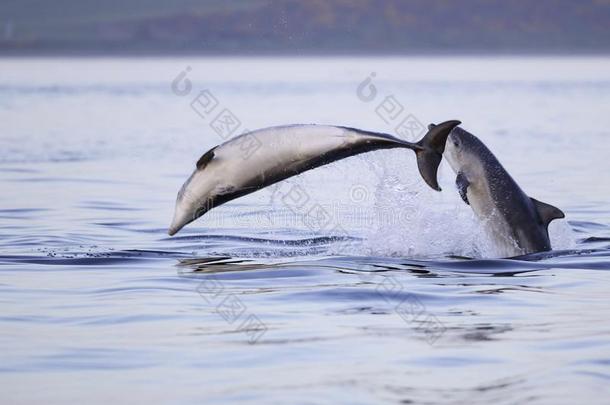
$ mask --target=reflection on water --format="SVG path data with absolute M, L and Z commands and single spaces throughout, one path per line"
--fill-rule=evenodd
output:
M 0 82 L 0 291 L 3 358 L 0 376 L 5 402 L 98 402 L 128 398 L 161 402 L 255 403 L 308 401 L 334 403 L 464 403 L 566 403 L 574 398 L 603 403 L 610 378 L 610 300 L 610 213 L 606 202 L 610 190 L 601 175 L 608 172 L 607 116 L 602 110 L 610 101 L 610 78 L 607 60 L 580 60 L 576 72 L 574 60 L 539 60 L 535 64 L 553 72 L 552 76 L 518 73 L 531 60 L 345 60 L 306 62 L 273 60 L 251 62 L 266 69 L 252 76 L 234 75 L 234 60 L 193 61 L 196 86 L 208 86 L 251 128 L 290 122 L 334 123 L 388 131 L 370 106 L 355 97 L 355 87 L 374 69 L 384 92 L 393 92 L 419 116 L 434 121 L 458 117 L 493 150 L 528 193 L 562 208 L 568 217 L 550 228 L 555 251 L 507 259 L 497 259 L 478 233 L 477 223 L 455 191 L 450 170 L 441 165 L 442 194 L 431 191 L 419 182 L 412 154 L 384 150 L 344 161 L 217 208 L 173 238 L 166 234 L 176 194 L 200 154 L 219 141 L 168 86 L 185 61 L 5 61 Z M 286 209 L 280 195 L 295 186 L 301 187 L 348 233 L 312 229 L 302 215 Z M 476 77 L 458 77 L 459 69 L 480 65 L 483 73 Z M 63 63 L 82 73 L 73 77 L 61 74 Z M 499 77 L 498 70 L 508 74 L 514 66 L 514 77 Z

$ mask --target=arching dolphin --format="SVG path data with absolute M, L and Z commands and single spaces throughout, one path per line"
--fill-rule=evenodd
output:
M 209 150 L 197 162 L 195 170 L 178 193 L 173 221 L 168 231 L 169 235 L 173 235 L 186 225 L 204 214 L 211 209 L 229 201 L 308 170 L 351 156 L 379 149 L 398 148 L 407 148 L 415 151 L 420 173 L 429 186 L 440 191 L 436 177 L 447 137 L 452 129 L 461 123 L 457 121 L 448 121 L 434 127 L 417 143 L 408 142 L 389 135 L 345 127 L 320 125 L 298 125 L 271 127 L 241 135 Z
M 457 127 L 452 130 L 447 142 L 444 155 L 457 176 L 456 183 L 460 195 L 464 202 L 470 205 L 478 218 L 482 220 L 486 231 L 498 249 L 498 253 L 506 257 L 550 250 L 551 246 L 548 231 L 548 225 L 553 219 L 564 218 L 564 213 L 556 207 L 531 198 L 525 194 L 488 148 L 476 137 L 461 128 Z M 428 128 L 434 128 L 433 124 Z

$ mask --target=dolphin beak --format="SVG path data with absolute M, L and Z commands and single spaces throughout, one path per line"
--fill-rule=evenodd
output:
M 168 235 L 172 236 L 179 232 L 182 228 L 193 220 L 193 217 L 183 210 L 178 207 L 176 208 L 172 222 L 168 230 Z

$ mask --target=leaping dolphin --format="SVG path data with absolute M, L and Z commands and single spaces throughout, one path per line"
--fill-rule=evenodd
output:
M 456 183 L 460 195 L 464 202 L 470 205 L 478 218 L 482 221 L 485 230 L 494 242 L 500 254 L 507 257 L 550 250 L 551 246 L 548 231 L 548 224 L 554 219 L 565 217 L 564 213 L 558 208 L 529 197 L 522 190 L 487 147 L 478 138 L 461 128 L 457 127 L 452 129 L 446 144 L 445 157 L 456 174 Z M 429 128 L 435 128 L 432 123 Z
M 173 221 L 168 231 L 169 235 L 173 235 L 186 225 L 217 206 L 308 170 L 319 167 L 344 158 L 379 149 L 406 148 L 413 150 L 416 154 L 419 172 L 428 185 L 434 189 L 440 191 L 436 176 L 448 135 L 461 121 L 445 121 L 434 127 L 417 143 L 408 142 L 387 134 L 366 131 L 348 127 L 319 125 L 298 125 L 271 127 L 250 132 L 229 140 L 211 149 L 201 156 L 194 171 L 178 193 Z

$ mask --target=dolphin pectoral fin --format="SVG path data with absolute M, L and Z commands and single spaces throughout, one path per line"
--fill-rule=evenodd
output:
M 533 198 L 530 198 L 534 205 L 539 215 L 542 225 L 547 226 L 551 221 L 555 219 L 564 218 L 565 214 L 558 208 L 546 203 L 537 200 Z
M 420 174 L 429 186 L 435 190 L 441 191 L 437 179 L 437 175 L 438 167 L 441 161 L 447 139 L 452 129 L 462 123 L 456 120 L 450 120 L 437 125 L 430 124 L 427 134 L 416 144 L 424 149 L 419 150 L 415 150 L 417 158 L 417 163 Z
M 467 197 L 467 191 L 468 187 L 470 184 L 467 178 L 464 174 L 463 172 L 459 172 L 456 178 L 456 185 L 458 189 L 459 194 L 463 201 L 468 205 L 470 205 L 470 204 Z

